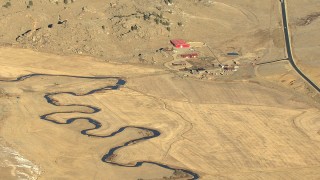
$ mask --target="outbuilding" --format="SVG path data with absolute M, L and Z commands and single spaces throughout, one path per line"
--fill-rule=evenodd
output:
M 181 39 L 174 39 L 169 41 L 171 42 L 171 43 L 174 47 L 179 48 L 190 48 L 190 44 L 189 44 L 183 40 Z
M 177 62 L 173 62 L 172 65 L 175 66 L 185 66 L 186 64 L 187 63 L 183 61 L 179 61 Z
M 197 58 L 198 57 L 198 53 L 190 53 L 186 54 L 181 54 L 180 56 L 183 58 L 188 58 L 186 59 L 193 58 Z

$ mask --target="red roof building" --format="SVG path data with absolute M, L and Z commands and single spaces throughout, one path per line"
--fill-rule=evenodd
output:
M 198 53 L 191 53 L 187 54 L 181 54 L 180 56 L 183 58 L 188 58 L 186 59 L 191 58 L 197 58 L 198 57 Z
M 180 39 L 173 39 L 175 40 L 170 40 L 171 43 L 174 47 L 179 48 L 190 48 L 190 44 L 186 43 L 184 40 Z

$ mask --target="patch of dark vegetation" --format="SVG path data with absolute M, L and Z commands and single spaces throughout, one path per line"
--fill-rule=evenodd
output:
M 5 3 L 2 7 L 7 8 L 11 7 L 11 3 L 10 0 L 9 1 Z
M 173 0 L 164 0 L 164 2 L 168 5 L 173 4 Z
M 33 2 L 34 1 L 30 0 L 28 3 L 27 7 L 28 9 L 32 7 L 33 6 Z
M 126 15 L 121 14 L 117 14 L 112 16 L 109 20 L 113 21 L 113 26 L 112 26 L 115 31 L 119 32 L 119 36 L 117 37 L 123 37 L 123 36 L 135 31 L 139 33 L 143 23 L 154 23 L 158 25 L 162 25 L 162 27 L 168 31 L 171 31 L 171 26 L 170 28 L 171 23 L 169 19 L 164 17 L 163 16 L 162 12 L 143 12 L 139 10 L 135 12 L 130 14 L 124 14 Z M 133 19 L 138 20 L 133 25 L 132 21 Z
M 74 0 L 64 0 L 64 4 L 68 4 L 73 3 L 76 1 Z
M 115 18 L 119 18 L 120 19 L 124 18 L 133 17 L 138 19 L 143 18 L 143 20 L 147 21 L 151 19 L 153 19 L 156 23 L 157 24 L 161 24 L 165 26 L 169 26 L 170 24 L 169 19 L 164 18 L 162 14 L 160 13 L 161 14 L 154 12 L 144 12 L 136 11 L 138 12 L 127 15 L 115 15 L 109 19 L 112 20 Z
M 320 17 L 320 12 L 317 12 L 310 14 L 302 18 L 298 19 L 297 23 L 296 24 L 296 25 L 301 26 L 306 26 L 310 24 L 314 21 L 319 17 Z

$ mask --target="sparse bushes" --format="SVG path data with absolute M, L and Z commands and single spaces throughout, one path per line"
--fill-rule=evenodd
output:
M 28 2 L 27 8 L 29 8 L 33 6 L 33 1 L 31 0 Z
M 168 21 L 160 21 L 162 25 L 167 26 L 171 25 L 170 24 L 170 22 Z
M 158 17 L 154 19 L 157 25 L 158 23 L 159 25 L 160 19 Z
M 6 5 L 5 3 L 2 7 L 9 8 L 11 6 L 11 2 L 9 0 L 7 3 L 6 1 Z
M 63 0 L 64 4 L 70 4 L 75 2 L 75 0 L 64 0 L 64 2 Z
M 167 5 L 172 4 L 173 4 L 173 0 L 164 0 L 164 1 Z
M 145 19 L 143 20 L 149 20 L 150 18 L 150 14 L 144 14 L 143 18 Z
M 138 26 L 136 25 L 132 26 L 131 27 L 131 31 L 137 30 L 138 28 Z

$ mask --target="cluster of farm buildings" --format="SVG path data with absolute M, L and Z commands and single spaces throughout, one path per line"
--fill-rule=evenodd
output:
M 203 56 L 200 51 L 196 51 L 194 47 L 189 43 L 184 40 L 180 39 L 174 39 L 170 41 L 171 45 L 173 46 L 171 50 L 167 49 L 165 50 L 170 51 L 174 51 L 173 55 L 174 59 L 167 67 L 171 69 L 188 72 L 193 75 L 198 74 L 203 74 L 207 73 L 208 75 L 211 71 L 211 74 L 219 74 L 223 75 L 227 72 L 237 71 L 239 67 L 237 63 L 233 63 L 229 65 L 227 64 L 223 64 L 217 59 L 213 53 L 211 55 L 212 57 Z M 230 55 L 234 56 L 239 55 L 235 52 L 233 52 Z M 206 47 L 205 43 L 199 43 L 203 45 L 200 47 Z

